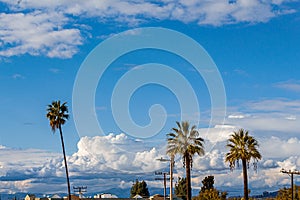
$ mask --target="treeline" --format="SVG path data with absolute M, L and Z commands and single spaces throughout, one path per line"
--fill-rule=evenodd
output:
M 243 197 L 227 197 L 228 193 L 224 191 L 217 190 L 214 186 L 214 176 L 206 176 L 202 181 L 202 186 L 197 196 L 193 197 L 193 200 L 243 200 Z M 271 193 L 265 192 L 261 195 L 258 195 L 254 197 L 250 197 L 249 200 L 263 199 L 266 200 L 292 200 L 292 192 L 291 188 L 282 188 L 277 193 L 276 197 L 269 197 Z M 147 183 L 144 181 L 140 181 L 136 180 L 131 189 L 131 193 L 130 198 L 134 197 L 135 195 L 139 195 L 143 197 L 149 197 L 150 195 L 149 191 L 147 187 Z M 174 192 L 176 196 L 184 200 L 186 200 L 186 178 L 179 177 L 175 185 L 175 190 Z M 294 200 L 300 200 L 300 186 L 294 186 Z

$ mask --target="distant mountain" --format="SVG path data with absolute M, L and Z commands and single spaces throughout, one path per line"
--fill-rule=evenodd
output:
M 250 197 L 257 198 L 271 198 L 272 197 L 273 198 L 277 196 L 278 192 L 278 191 L 273 192 L 269 192 L 265 191 L 265 193 L 264 191 L 262 195 L 258 195 L 252 196 Z
M 2 194 L 1 192 L 0 197 L 0 199 L 3 200 L 23 200 L 27 194 L 28 193 L 23 193 L 7 194 Z
M 83 195 L 86 197 L 92 197 L 96 194 L 106 193 L 110 193 L 115 195 L 119 197 L 120 198 L 128 198 L 130 195 L 130 189 L 126 188 L 125 189 L 115 188 L 116 189 L 111 189 L 106 191 L 102 191 L 91 193 L 87 193 Z M 0 194 L 0 200 L 24 200 L 25 196 L 29 193 L 17 193 L 13 194 Z M 250 196 L 256 198 L 261 198 L 276 197 L 278 193 L 278 191 L 272 192 L 268 192 L 266 191 L 262 193 L 264 194 L 258 195 L 257 195 Z M 163 188 L 149 188 L 150 195 L 159 194 L 163 194 Z M 53 194 L 49 194 L 33 193 L 37 196 L 35 197 L 40 197 L 49 196 L 49 197 L 53 196 Z M 57 194 L 60 196 L 66 196 L 66 194 L 62 193 Z M 167 195 L 169 195 L 169 191 L 167 188 Z
M 92 197 L 96 194 L 106 193 L 110 193 L 115 195 L 121 198 L 128 198 L 130 195 L 130 188 L 121 189 L 119 188 L 114 188 L 116 189 L 112 189 L 105 191 L 101 191 L 97 192 L 89 193 L 84 194 L 85 197 Z M 20 193 L 10 194 L 0 193 L 0 200 L 24 200 L 25 196 L 29 193 Z M 163 194 L 163 188 L 151 188 L 149 189 L 150 195 L 159 194 Z M 54 195 L 53 194 L 49 194 L 33 193 L 37 197 L 42 197 L 46 196 L 50 197 Z M 58 193 L 58 195 L 62 197 L 68 195 L 63 193 Z M 167 195 L 169 192 L 169 190 L 167 190 Z
M 98 193 L 93 193 L 85 194 L 85 196 L 94 196 L 96 194 L 106 193 L 110 193 L 115 195 L 119 197 L 120 198 L 128 198 L 130 195 L 130 187 L 129 189 L 127 188 L 123 189 L 117 188 L 113 188 L 115 189 L 111 189 L 106 191 L 102 191 Z M 159 194 L 163 194 L 163 188 L 149 188 L 150 195 Z M 167 193 L 168 195 L 169 191 L 167 188 Z
M 266 192 L 262 192 L 264 193 L 260 195 L 252 195 L 249 197 L 254 198 L 275 198 L 277 196 L 278 192 L 278 191 L 273 192 L 269 192 L 265 191 Z M 240 198 L 242 196 L 230 196 L 230 198 L 234 198 L 236 197 Z

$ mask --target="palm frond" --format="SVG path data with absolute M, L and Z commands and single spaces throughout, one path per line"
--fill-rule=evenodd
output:
M 241 160 L 245 160 L 248 164 L 252 159 L 255 164 L 256 162 L 262 158 L 260 153 L 257 148 L 259 147 L 257 140 L 253 137 L 249 135 L 249 132 L 243 129 L 239 129 L 239 130 L 234 132 L 230 137 L 226 146 L 227 147 L 229 148 L 229 152 L 226 154 L 225 158 L 225 162 L 228 162 L 231 169 L 235 168 L 235 164 L 237 163 L 238 164 L 240 159 Z
M 193 155 L 197 154 L 201 156 L 204 155 L 204 144 L 203 146 L 204 141 L 200 136 L 199 138 L 199 133 L 195 126 L 190 127 L 189 122 L 185 121 L 184 121 L 180 123 L 176 121 L 177 127 L 172 129 L 173 132 L 167 134 L 167 140 L 168 144 L 167 149 L 167 154 L 170 155 L 174 155 L 179 154 L 181 155 L 183 159 L 184 165 L 185 167 L 185 157 L 189 157 L 191 164 L 193 159 Z
M 62 105 L 59 100 L 57 101 L 53 101 L 51 105 L 50 103 L 47 107 L 47 112 L 46 116 L 49 120 L 49 123 L 53 132 L 66 122 L 69 118 L 67 103 L 65 101 Z

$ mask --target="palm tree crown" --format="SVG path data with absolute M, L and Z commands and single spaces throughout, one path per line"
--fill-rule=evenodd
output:
M 249 164 L 251 160 L 252 159 L 253 159 L 254 167 L 256 168 L 258 160 L 262 159 L 261 158 L 261 155 L 257 148 L 259 147 L 257 140 L 253 137 L 249 135 L 248 131 L 243 129 L 239 129 L 239 130 L 234 132 L 228 140 L 228 144 L 226 146 L 230 148 L 230 151 L 226 154 L 225 161 L 225 162 L 229 162 L 230 168 L 230 169 L 234 169 L 236 164 L 238 165 L 239 164 L 239 160 L 244 160 Z
M 60 128 L 61 125 L 65 124 L 66 120 L 69 118 L 68 109 L 66 105 L 66 102 L 62 104 L 61 105 L 60 101 L 53 101 L 52 104 L 48 105 L 47 112 L 48 112 L 46 116 L 49 119 L 51 128 L 52 128 L 52 131 L 55 132 L 55 130 Z
M 183 123 L 176 122 L 178 127 L 176 128 L 172 128 L 173 132 L 167 134 L 168 138 L 167 154 L 171 156 L 171 157 L 177 154 L 181 155 L 183 159 L 184 166 L 186 169 L 186 176 L 187 200 L 191 200 L 191 180 L 190 171 L 192 167 L 193 159 L 193 155 L 197 154 L 201 156 L 202 155 L 204 155 L 204 148 L 203 144 L 204 140 L 200 137 L 199 138 L 199 133 L 195 126 L 189 127 L 189 123 L 185 121 L 181 122 Z
M 249 193 L 248 186 L 248 182 L 247 169 L 252 158 L 254 166 L 255 170 L 256 169 L 258 160 L 262 159 L 261 158 L 261 155 L 257 148 L 259 146 L 257 141 L 254 137 L 250 136 L 249 135 L 248 131 L 247 131 L 243 129 L 239 129 L 239 130 L 234 132 L 228 140 L 228 144 L 226 146 L 230 148 L 229 152 L 226 154 L 225 158 L 225 162 L 229 162 L 230 169 L 232 170 L 235 168 L 236 162 L 238 166 L 241 159 L 242 163 L 243 172 L 244 186 L 244 199 L 247 200 L 249 199 L 248 194 Z
M 196 154 L 200 155 L 200 156 L 204 155 L 204 148 L 203 144 L 204 140 L 200 137 L 199 138 L 199 133 L 195 125 L 190 128 L 189 127 L 189 122 L 185 121 L 180 124 L 179 122 L 176 122 L 178 128 L 171 128 L 174 132 L 167 134 L 168 138 L 168 142 L 167 153 L 169 155 L 174 155 L 179 154 L 183 156 L 183 157 L 188 156 L 191 161 L 193 160 L 193 155 Z

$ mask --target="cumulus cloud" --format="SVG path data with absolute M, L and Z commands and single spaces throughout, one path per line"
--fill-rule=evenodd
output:
M 278 163 L 273 160 L 267 159 L 269 160 L 264 161 L 261 166 L 268 169 L 271 168 L 275 168 L 279 166 Z
M 23 192 L 28 191 L 31 187 L 31 182 L 34 180 L 32 179 L 40 174 L 38 173 L 43 173 L 42 171 L 38 171 L 45 165 L 45 162 L 50 162 L 54 159 L 61 155 L 59 154 L 53 153 L 35 149 L 14 149 L 6 147 L 1 146 L 0 151 L 0 179 L 1 187 L 0 191 L 10 193 L 18 191 Z
M 196 155 L 193 162 L 194 164 L 193 170 L 198 170 L 199 172 L 223 170 L 227 168 L 227 166 L 225 166 L 224 159 L 224 154 L 219 151 L 220 150 L 215 149 L 215 150 L 208 152 L 203 156 L 201 157 Z
M 244 23 L 255 23 L 266 22 L 275 17 L 286 14 L 297 12 L 288 6 L 289 1 L 279 0 L 273 1 L 249 0 L 239 0 L 232 2 L 226 0 L 220 1 L 192 1 L 188 0 L 152 1 L 145 0 L 141 1 L 130 0 L 124 1 L 118 0 L 114 1 L 106 0 L 99 1 L 91 0 L 82 1 L 52 0 L 41 1 L 37 0 L 0 0 L 3 4 L 7 6 L 7 12 L 0 13 L 0 45 L 1 43 L 0 56 L 7 57 L 24 54 L 37 55 L 42 55 L 50 57 L 69 58 L 78 52 L 78 46 L 82 45 L 84 41 L 84 36 L 91 28 L 84 24 L 85 20 L 91 18 L 95 19 L 100 23 L 116 22 L 122 25 L 136 26 L 142 23 L 146 23 L 150 20 L 155 19 L 156 21 L 171 20 L 180 21 L 186 23 L 193 23 L 201 25 L 207 25 L 220 26 L 225 24 Z
M 78 51 L 77 46 L 82 44 L 82 40 L 80 30 L 73 28 L 68 28 L 64 27 L 67 23 L 70 20 L 61 13 L 49 12 L 34 11 L 27 13 L 0 13 L 0 42 L 2 43 L 0 51 L 0 56 L 4 56 L 6 57 L 25 54 L 36 55 L 44 55 L 51 57 L 70 58 Z
M 69 158 L 69 162 L 86 170 L 90 169 L 94 170 L 96 166 L 100 170 L 119 170 L 132 172 L 139 171 L 147 172 L 155 170 L 163 165 L 159 162 L 155 162 L 155 159 L 161 157 L 165 155 L 165 149 L 158 150 L 154 147 L 149 147 L 147 150 L 146 144 L 141 141 L 134 140 L 129 138 L 124 134 L 114 135 L 115 134 L 110 134 L 106 136 L 98 136 L 91 138 L 87 137 L 83 137 L 78 143 L 78 151 Z M 88 165 L 84 164 L 88 162 Z
M 16 190 L 22 192 L 27 192 L 30 187 L 31 180 L 24 180 L 22 181 L 0 181 L 1 185 L 0 193 L 1 192 L 6 192 L 4 193 L 14 194 Z
M 155 159 L 162 157 L 166 157 L 165 152 L 165 147 L 161 146 L 156 143 L 147 144 L 144 140 L 136 140 L 124 134 L 110 134 L 105 136 L 84 137 L 79 140 L 77 152 L 67 157 L 72 185 L 87 185 L 91 192 L 96 192 L 107 191 L 114 189 L 122 191 L 128 191 L 135 179 L 146 180 L 150 188 L 161 187 L 161 182 L 153 180 L 154 171 L 168 171 L 169 167 L 169 163 L 160 162 Z M 17 191 L 50 193 L 65 192 L 65 175 L 63 159 L 61 154 L 46 152 L 41 150 L 29 149 L 25 150 L 19 149 L 13 149 L 6 147 L 0 146 L 0 174 L 1 192 Z M 300 157 L 294 152 L 299 152 L 299 139 L 293 137 L 283 140 L 276 137 L 267 138 L 261 137 L 257 137 L 260 144 L 260 148 L 263 158 L 259 163 L 257 172 L 249 168 L 249 178 L 250 188 L 254 189 L 259 192 L 270 189 L 286 186 L 289 182 L 289 178 L 279 173 L 282 168 L 289 170 L 299 169 L 300 165 Z M 217 188 L 230 191 L 239 190 L 243 182 L 241 165 L 231 172 L 228 165 L 229 164 L 224 162 L 224 156 L 227 152 L 225 139 L 231 132 L 234 127 L 228 126 L 224 126 L 226 135 L 223 139 L 218 140 L 212 139 L 210 140 L 206 139 L 205 147 L 206 151 L 204 156 L 195 156 L 193 161 L 192 180 L 194 190 L 198 190 L 201 186 L 201 182 L 205 176 L 214 175 Z M 185 171 L 181 157 L 177 156 L 176 158 L 174 175 L 175 179 L 179 176 L 184 176 Z M 216 126 L 216 133 L 221 126 Z M 207 148 L 210 145 L 211 149 Z
M 300 151 L 300 142 L 298 138 L 293 137 L 286 140 L 283 139 L 278 137 L 272 136 L 272 137 L 265 139 L 261 139 L 261 141 L 263 145 L 261 145 L 261 150 L 264 155 L 270 158 L 284 158 L 289 156 L 298 155 L 298 153 L 296 153 Z
M 214 127 L 210 128 L 205 128 L 199 129 L 200 136 L 204 139 L 208 141 L 212 145 L 214 145 L 219 142 L 226 141 L 233 132 L 233 131 L 237 129 L 237 126 L 227 125 L 215 125 Z
M 67 157 L 72 184 L 87 184 L 91 190 L 96 191 L 109 189 L 128 186 L 125 182 L 131 184 L 131 182 L 138 178 L 147 179 L 148 176 L 153 177 L 154 171 L 168 166 L 168 163 L 163 163 L 156 160 L 158 158 L 165 157 L 165 149 L 160 149 L 156 147 L 149 147 L 142 141 L 137 141 L 128 137 L 124 134 L 115 135 L 111 134 L 105 136 L 97 136 L 92 138 L 86 137 L 81 138 L 78 144 L 78 151 L 72 155 Z M 7 185 L 6 189 L 3 188 L 3 192 L 17 191 L 21 191 L 52 192 L 64 192 L 65 176 L 64 165 L 62 155 L 39 150 L 30 149 L 26 150 L 18 149 L 12 149 L 1 146 L 0 151 L 0 181 L 1 185 Z M 47 179 L 47 184 L 44 183 Z M 8 157 L 7 155 L 13 155 Z

